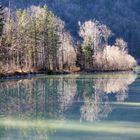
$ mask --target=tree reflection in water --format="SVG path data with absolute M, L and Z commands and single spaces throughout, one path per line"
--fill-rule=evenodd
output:
M 92 97 L 87 96 L 89 92 L 86 90 L 85 90 L 85 94 L 83 94 L 84 104 L 81 108 L 81 119 L 88 121 L 92 121 L 97 120 L 104 118 L 106 118 L 111 111 L 113 109 L 111 109 L 108 97 L 108 94 L 116 94 L 116 100 L 119 102 L 124 102 L 126 98 L 127 100 L 128 94 L 128 86 L 130 85 L 136 80 L 137 76 L 136 74 L 132 73 L 128 73 L 123 75 L 121 74 L 103 74 L 93 80 L 94 86 Z M 84 88 L 86 89 L 88 88 Z
M 79 75 L 57 76 L 49 76 L 39 77 L 29 79 L 13 80 L 8 81 L 4 80 L 0 82 L 0 117 L 14 117 L 22 119 L 27 119 L 31 118 L 38 119 L 67 119 L 67 115 L 66 115 L 69 110 L 75 110 L 80 113 L 79 119 L 82 121 L 93 121 L 102 119 L 107 117 L 109 112 L 112 110 L 110 105 L 109 98 L 108 99 L 109 94 L 114 94 L 116 98 L 116 101 L 120 102 L 124 102 L 128 95 L 128 86 L 134 82 L 137 77 L 137 75 L 133 73 L 129 73 L 125 74 L 111 74 L 89 75 Z M 75 113 L 70 115 L 75 115 Z M 77 106 L 74 104 L 78 104 Z

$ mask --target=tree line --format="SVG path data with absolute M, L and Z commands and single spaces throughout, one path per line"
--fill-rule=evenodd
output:
M 50 11 L 46 5 L 42 7 L 38 6 L 32 6 L 28 8 L 24 9 L 18 9 L 15 11 L 10 10 L 12 9 L 0 7 L 0 73 L 16 73 L 14 72 L 26 73 L 42 71 L 48 71 L 57 72 L 82 70 L 99 71 L 132 70 L 137 64 L 136 60 L 132 56 L 128 54 L 128 49 L 127 44 L 122 38 L 116 39 L 115 45 L 109 45 L 108 40 L 113 34 L 109 28 L 105 25 L 96 20 L 90 20 L 83 23 L 79 22 L 79 36 L 81 39 L 75 41 L 65 27 L 65 23 L 59 18 L 54 15 L 52 11 Z
M 83 40 L 79 48 L 78 55 L 78 60 L 77 62 L 79 66 L 83 69 L 91 70 L 91 71 L 95 70 L 100 71 L 113 71 L 128 70 L 132 70 L 137 64 L 136 60 L 132 57 L 134 56 L 129 55 L 128 51 L 128 47 L 127 42 L 126 42 L 121 38 L 117 38 L 114 43 L 115 44 L 111 45 L 108 43 L 109 38 L 113 35 L 112 31 L 105 25 L 96 20 L 89 20 L 82 24 L 80 22 L 80 26 L 79 35 Z
M 10 9 L 5 9 L 5 12 L 1 7 L 1 19 L 0 17 L 1 22 L 1 26 L 0 31 L 1 31 L 0 54 L 1 71 L 12 72 L 19 71 L 24 72 L 24 71 L 28 72 L 37 71 L 43 69 L 50 71 L 60 71 L 69 66 L 74 65 L 75 57 L 68 58 L 67 50 L 69 52 L 69 56 L 72 52 L 74 55 L 75 51 L 71 46 L 73 43 L 72 39 L 69 33 L 65 30 L 65 26 L 63 21 L 62 21 L 57 17 L 49 10 L 47 6 L 41 7 L 37 7 L 33 6 L 29 8 L 22 10 L 16 10 L 16 12 L 11 12 Z M 63 47 L 66 46 L 66 48 Z

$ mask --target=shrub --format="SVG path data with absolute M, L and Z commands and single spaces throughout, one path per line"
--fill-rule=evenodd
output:
M 125 51 L 123 51 L 116 46 L 111 46 L 107 45 L 102 52 L 99 52 L 95 57 L 94 68 L 98 70 L 104 70 L 108 71 L 119 70 L 132 70 L 137 64 L 136 60 L 130 55 Z

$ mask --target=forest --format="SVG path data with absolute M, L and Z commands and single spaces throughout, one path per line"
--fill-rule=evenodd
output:
M 75 32 L 78 34 L 74 36 L 71 29 L 70 31 L 67 27 L 66 23 L 49 8 L 46 4 L 42 6 L 37 6 L 33 5 L 22 8 L 11 9 L 11 2 L 9 7 L 5 7 L 5 6 L 1 4 L 0 9 L 0 74 L 28 73 L 41 72 L 41 71 L 52 72 L 66 72 L 89 71 L 120 71 L 133 70 L 137 66 L 137 62 L 133 56 L 129 54 L 130 50 L 129 45 L 123 38 L 119 37 L 114 39 L 114 41 L 110 41 L 115 33 L 106 25 L 94 18 L 84 21 L 77 21 L 78 28 Z

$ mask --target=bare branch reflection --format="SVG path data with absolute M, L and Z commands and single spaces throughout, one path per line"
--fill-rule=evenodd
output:
M 93 121 L 107 118 L 109 113 L 113 110 L 110 104 L 109 96 L 112 95 L 115 97 L 117 102 L 123 102 L 127 99 L 128 95 L 128 87 L 137 79 L 137 75 L 133 73 L 127 73 L 121 74 L 109 74 L 87 75 L 79 75 L 57 76 L 51 76 L 36 78 L 16 80 L 4 80 L 0 82 L 0 117 L 16 117 L 25 119 L 29 118 L 40 119 L 79 119 L 82 121 Z
M 131 72 L 129 73 L 125 73 L 124 75 L 120 74 L 103 74 L 93 80 L 94 84 L 94 90 L 92 96 L 92 98 L 89 98 L 86 93 L 83 98 L 84 102 L 84 104 L 85 105 L 81 106 L 81 120 L 92 121 L 101 119 L 106 118 L 111 111 L 112 110 L 110 106 L 109 100 L 107 95 L 110 94 L 116 94 L 116 100 L 120 102 L 124 102 L 126 98 L 127 100 L 128 94 L 128 86 L 130 85 L 136 80 L 137 76 L 137 75 Z M 85 89 L 87 89 L 86 87 Z

